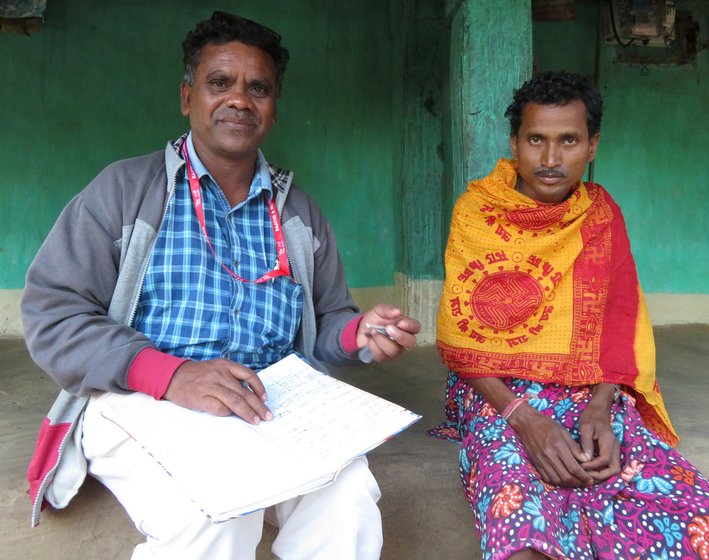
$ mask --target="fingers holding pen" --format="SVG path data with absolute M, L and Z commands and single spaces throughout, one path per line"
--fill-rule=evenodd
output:
M 175 372 L 166 392 L 164 398 L 186 408 L 203 411 L 220 416 L 235 414 L 251 424 L 257 424 L 263 420 L 270 420 L 273 416 L 265 403 L 267 396 L 262 382 L 252 370 L 229 360 L 216 359 L 204 361 L 188 361 L 179 366 Z
M 390 360 L 399 356 L 406 349 L 416 347 L 416 337 L 415 333 L 420 328 L 417 321 L 409 318 L 405 318 L 396 323 L 381 325 L 364 322 L 366 344 L 375 360 L 381 362 Z M 415 329 L 414 333 L 408 329 Z
M 366 336 L 372 338 L 385 337 L 378 339 L 382 342 L 388 340 L 404 348 L 412 348 L 416 346 L 416 334 L 420 327 L 417 321 L 407 317 L 400 320 L 399 322 L 385 325 L 381 325 L 370 323 L 364 323 L 365 328 L 368 329 Z
M 397 357 L 406 349 L 416 347 L 416 336 L 420 331 L 420 323 L 416 320 L 403 314 L 400 309 L 392 305 L 380 303 L 376 305 L 362 316 L 357 333 L 357 343 L 360 348 L 365 347 L 369 350 L 373 359 L 379 362 L 387 361 Z

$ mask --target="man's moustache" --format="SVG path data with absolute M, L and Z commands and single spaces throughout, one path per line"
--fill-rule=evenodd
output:
M 248 110 L 228 110 L 230 111 L 225 111 L 215 114 L 216 120 L 237 121 L 241 123 L 256 126 L 260 123 L 258 117 Z
M 564 178 L 568 175 L 563 169 L 542 167 L 535 169 L 534 174 L 536 176 Z

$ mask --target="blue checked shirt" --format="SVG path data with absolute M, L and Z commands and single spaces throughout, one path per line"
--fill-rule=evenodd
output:
M 209 248 L 199 225 L 193 206 L 186 174 L 181 181 L 178 177 L 175 195 L 167 211 L 152 253 L 133 326 L 152 340 L 160 351 L 193 360 L 227 358 L 256 370 L 264 369 L 293 351 L 296 333 L 300 323 L 303 301 L 302 288 L 286 276 L 258 284 L 240 282 L 224 270 Z M 189 134 L 186 141 L 191 163 L 201 182 L 206 226 L 213 249 L 225 265 L 242 278 L 253 280 L 274 269 L 277 257 L 274 235 L 264 195 L 273 196 L 268 164 L 259 150 L 255 174 L 246 200 L 232 208 L 223 193 L 197 156 Z

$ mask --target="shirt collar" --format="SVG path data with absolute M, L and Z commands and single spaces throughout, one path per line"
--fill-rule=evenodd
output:
M 269 201 L 273 197 L 271 179 L 269 170 L 269 166 L 261 150 L 259 149 L 257 155 L 255 170 L 247 198 L 248 199 L 261 195 L 264 190 L 268 193 L 268 197 Z M 218 185 L 214 178 L 201 161 L 197 154 L 193 144 L 191 132 L 187 136 L 186 141 L 186 145 L 192 167 L 197 176 L 201 179 L 206 175 L 216 185 Z

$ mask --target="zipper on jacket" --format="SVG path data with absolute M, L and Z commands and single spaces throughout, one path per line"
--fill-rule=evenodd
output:
M 156 243 L 168 211 L 174 199 L 174 195 L 176 188 L 177 176 L 179 172 L 184 166 L 184 161 L 175 171 L 170 189 L 168 193 L 168 200 L 165 206 L 162 217 L 151 246 L 149 250 L 141 271 L 140 282 L 132 305 L 131 312 L 126 323 L 127 326 L 131 326 L 134 320 L 140 298 L 144 284 L 147 271 L 152 255 L 155 243 Z
M 296 338 L 294 341 L 294 350 L 306 354 L 304 345 L 303 322 L 303 310 L 301 310 L 301 316 L 300 325 L 296 334 Z M 286 201 L 290 188 L 292 180 L 292 173 L 285 189 L 282 191 L 283 203 L 280 208 L 279 213 L 279 219 L 281 222 L 283 229 L 283 213 Z M 298 283 L 298 279 L 296 278 L 295 269 L 289 252 L 286 245 L 286 254 L 293 281 Z M 314 354 L 314 346 L 313 350 L 310 354 Z

